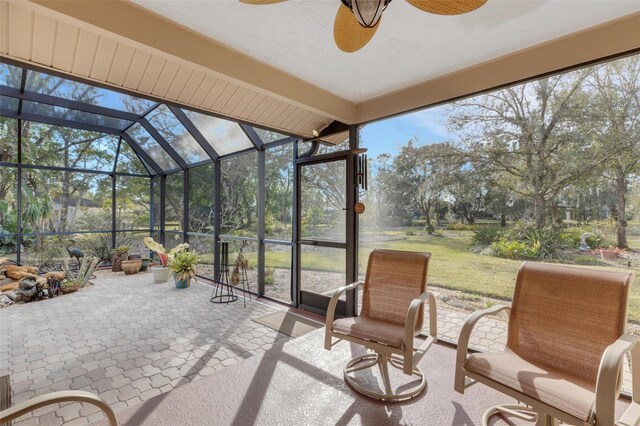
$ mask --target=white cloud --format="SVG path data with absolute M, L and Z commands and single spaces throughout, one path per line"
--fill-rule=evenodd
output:
M 424 128 L 431 133 L 443 139 L 449 139 L 450 133 L 447 129 L 447 122 L 449 115 L 448 111 L 442 107 L 437 107 L 419 111 L 405 115 L 401 119 L 406 120 L 409 125 L 416 127 Z

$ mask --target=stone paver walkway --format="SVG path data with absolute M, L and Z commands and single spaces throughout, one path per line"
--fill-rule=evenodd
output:
M 58 390 L 81 389 L 99 394 L 116 411 L 142 402 L 154 396 L 203 377 L 267 349 L 289 338 L 250 320 L 275 312 L 276 309 L 257 302 L 248 303 L 245 310 L 241 301 L 226 305 L 210 304 L 211 287 L 197 283 L 184 290 L 176 290 L 172 283 L 154 285 L 151 274 L 145 273 L 129 276 L 99 270 L 94 286 L 70 295 L 0 310 L 0 375 L 10 374 L 13 403 L 18 403 L 39 395 Z M 102 413 L 92 406 L 75 403 L 41 408 L 15 422 L 17 426 L 35 425 L 86 424 L 102 417 Z

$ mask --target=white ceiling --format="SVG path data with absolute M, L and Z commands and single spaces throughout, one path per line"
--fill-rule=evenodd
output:
M 345 54 L 336 47 L 333 40 L 333 20 L 341 0 L 294 0 L 269 6 L 250 6 L 235 0 L 132 0 L 140 5 L 182 25 L 353 102 L 360 102 L 420 83 L 442 75 L 587 28 L 640 10 L 640 0 L 489 0 L 485 6 L 469 14 L 454 17 L 433 15 L 421 11 L 401 0 L 394 0 L 384 13 L 377 33 L 369 44 L 356 53 Z

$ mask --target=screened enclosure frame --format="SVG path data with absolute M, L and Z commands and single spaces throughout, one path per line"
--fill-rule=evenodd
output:
M 0 162 L 0 167 L 16 170 L 15 200 L 16 232 L 7 234 L 4 230 L 0 237 L 10 236 L 16 239 L 15 249 L 16 261 L 21 264 L 25 237 L 91 234 L 111 234 L 111 247 L 115 249 L 118 233 L 147 233 L 166 245 L 168 236 L 174 235 L 184 242 L 189 242 L 190 237 L 211 238 L 214 252 L 213 261 L 214 275 L 205 278 L 215 278 L 220 270 L 219 241 L 245 240 L 257 243 L 257 295 L 264 296 L 265 255 L 266 245 L 291 247 L 291 269 L 295 268 L 296 245 L 293 239 L 295 223 L 291 223 L 291 235 L 284 239 L 265 238 L 265 212 L 266 198 L 265 175 L 266 151 L 289 144 L 293 147 L 290 163 L 294 171 L 298 154 L 298 142 L 311 142 L 311 148 L 300 156 L 310 156 L 316 153 L 319 143 L 265 128 L 255 128 L 250 124 L 171 103 L 139 96 L 123 89 L 114 88 L 0 57 L 0 117 L 15 119 L 17 123 L 17 141 L 17 155 L 9 162 Z M 23 174 L 26 170 L 38 170 L 80 173 L 107 176 L 111 179 L 111 229 L 71 230 L 56 232 L 27 232 L 23 226 Z M 93 132 L 118 138 L 113 167 L 108 170 L 40 164 L 31 164 L 23 159 L 23 127 L 25 122 L 41 123 L 46 125 Z M 255 152 L 257 159 L 257 227 L 255 236 L 224 235 L 221 228 L 222 175 L 221 166 L 224 161 Z M 149 178 L 149 226 L 118 230 L 117 219 L 118 177 Z M 190 172 L 195 168 L 211 164 L 214 170 L 213 195 L 214 216 L 212 233 L 195 232 L 189 228 Z M 182 225 L 179 231 L 166 229 L 167 177 L 182 175 Z M 109 96 L 138 99 L 147 107 L 137 113 L 100 102 L 79 100 L 68 94 L 77 87 L 99 90 Z M 233 144 L 230 150 L 224 146 L 225 141 L 212 141 L 215 130 L 201 126 L 205 120 L 217 121 L 227 127 L 238 126 L 231 133 L 245 142 Z M 53 79 L 63 88 L 58 95 L 31 90 L 30 81 L 36 79 L 31 74 Z M 126 145 L 143 166 L 146 174 L 119 170 L 118 165 Z M 179 138 L 171 138 L 171 128 L 158 126 L 157 116 L 160 110 L 172 121 L 171 125 L 178 130 Z M 140 141 L 143 132 L 149 143 L 161 148 L 162 157 L 154 157 Z M 18 83 L 10 84 L 5 71 L 11 67 L 19 71 Z M 291 273 L 291 302 L 297 303 L 295 274 Z M 294 186 L 292 197 L 292 210 L 296 208 Z M 194 159 L 186 157 L 194 151 L 200 152 Z M 258 132 L 267 132 L 269 140 L 263 139 Z M 357 135 L 357 126 L 352 126 L 351 135 Z M 179 146 L 186 139 L 191 145 Z M 291 221 L 296 216 L 293 210 Z

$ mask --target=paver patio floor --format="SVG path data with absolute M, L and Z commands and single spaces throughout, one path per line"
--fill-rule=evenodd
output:
M 16 403 L 56 390 L 79 389 L 97 393 L 117 411 L 236 363 L 289 338 L 250 320 L 274 312 L 275 308 L 254 301 L 243 308 L 242 300 L 227 305 L 210 303 L 211 287 L 198 283 L 185 290 L 175 289 L 172 282 L 154 285 L 150 272 L 127 276 L 99 270 L 93 286 L 69 295 L 0 310 L 0 375 L 9 374 L 12 388 L 12 403 Z M 75 403 L 66 405 L 56 411 L 56 406 L 42 408 L 16 421 L 15 425 L 40 424 L 44 425 L 85 424 L 96 420 L 103 415 L 91 406 Z
M 0 375 L 10 375 L 13 404 L 53 391 L 74 389 L 85 390 L 99 394 L 116 412 L 215 372 L 291 339 L 251 320 L 274 312 L 279 308 L 254 301 L 243 308 L 242 300 L 226 305 L 209 303 L 212 287 L 201 283 L 193 283 L 189 289 L 177 290 L 172 283 L 154 284 L 150 272 L 127 276 L 98 270 L 93 286 L 70 295 L 0 310 Z M 102 418 L 102 413 L 92 406 L 74 403 L 41 408 L 15 422 L 16 426 L 35 425 L 87 424 Z M 479 350 L 501 351 L 506 343 L 506 322 L 496 318 L 486 318 L 477 323 L 470 345 Z M 438 304 L 438 335 L 441 340 L 456 342 L 460 328 L 469 313 L 447 309 Z

